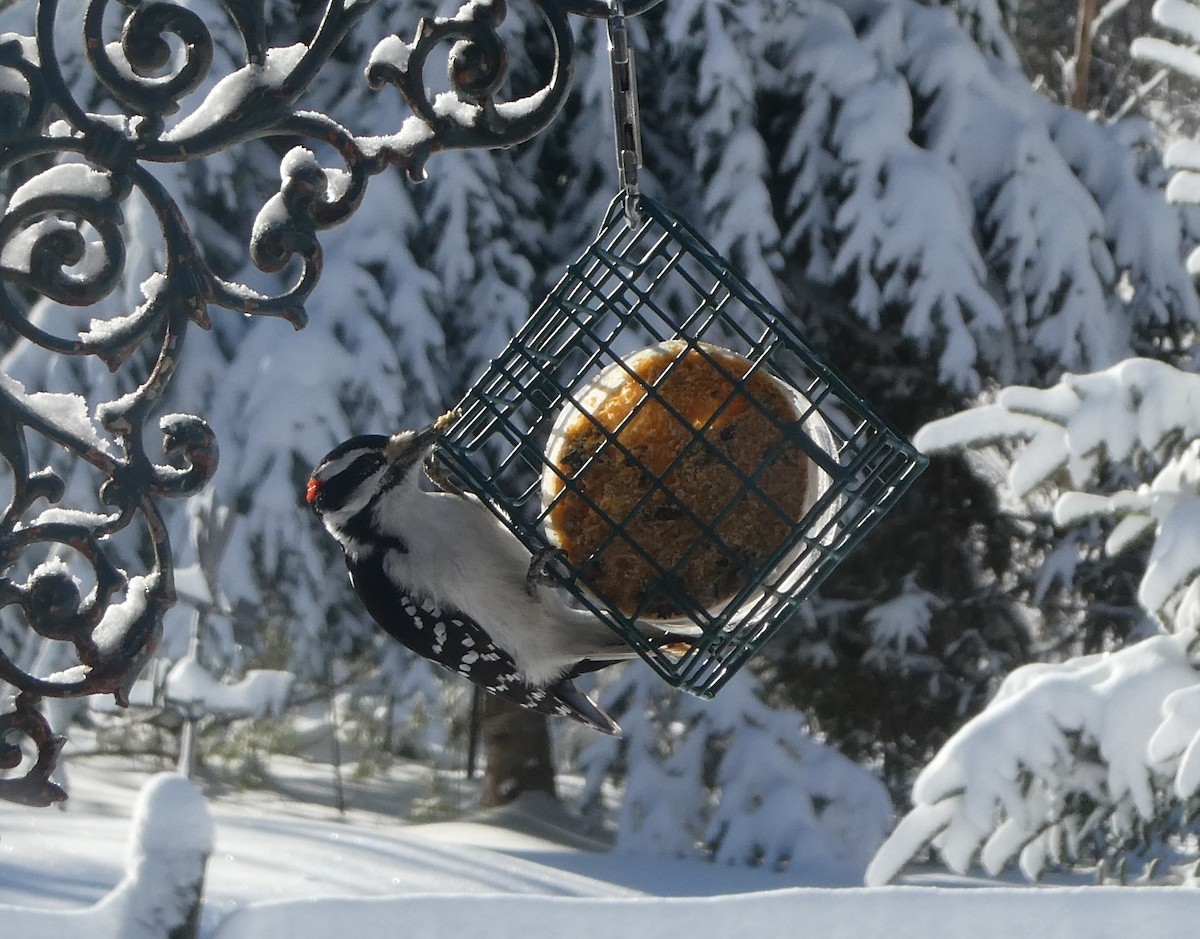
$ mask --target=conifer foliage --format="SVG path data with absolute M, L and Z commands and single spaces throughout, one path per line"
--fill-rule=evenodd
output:
M 1000 449 L 1006 471 L 996 486 L 1014 497 L 1047 507 L 1056 525 L 1076 535 L 1054 577 L 1077 587 L 1086 568 L 1130 557 L 1141 618 L 1133 637 L 1108 636 L 1104 645 L 1058 663 L 1027 665 L 1008 676 L 987 708 L 961 728 L 918 776 L 912 793 L 914 805 L 869 866 L 868 881 L 884 884 L 929 846 L 946 865 L 962 872 L 977 863 L 994 876 L 1014 862 L 1032 879 L 1055 867 L 1096 867 L 1147 878 L 1191 879 L 1196 862 L 1195 809 L 1200 786 L 1197 635 L 1200 628 L 1200 543 L 1196 536 L 1200 507 L 1200 383 L 1190 363 L 1131 357 L 1103 370 L 1066 375 L 1049 387 L 1009 386 L 984 403 L 923 427 L 916 442 L 929 451 Z M 1173 38 L 1147 37 L 1134 43 L 1134 53 L 1200 80 L 1200 58 L 1176 42 L 1200 40 L 1200 5 L 1179 0 L 1155 4 L 1154 16 Z M 1168 150 L 1167 162 L 1180 170 L 1167 191 L 1173 199 L 1195 203 L 1195 143 L 1181 142 Z M 1081 611 L 1080 627 L 1094 623 L 1112 600 L 1111 582 Z
M 984 2 L 945 9 L 916 2 L 668 3 L 636 22 L 646 95 L 646 176 L 657 191 L 692 218 L 888 414 L 907 430 L 964 405 L 988 383 L 1052 379 L 1065 370 L 1104 366 L 1145 345 L 1184 338 L 1200 311 L 1181 259 L 1186 250 L 1186 219 L 1161 198 L 1166 179 L 1146 124 L 1104 125 L 1048 102 L 1028 86 L 1001 26 L 1010 11 Z M 1047 531 L 1031 542 L 1026 522 L 1000 509 L 999 497 L 979 469 L 942 460 L 874 537 L 847 561 L 801 618 L 767 649 L 756 670 L 771 704 L 801 708 L 816 728 L 854 758 L 881 767 L 896 799 L 904 798 L 913 773 L 989 697 L 1001 677 L 1077 621 L 1038 602 L 1075 603 L 1049 592 L 1031 575 L 1058 546 Z M 583 205 L 582 195 L 568 187 L 564 205 Z M 650 752 L 630 730 L 624 745 Z M 720 712 L 722 696 L 704 707 Z

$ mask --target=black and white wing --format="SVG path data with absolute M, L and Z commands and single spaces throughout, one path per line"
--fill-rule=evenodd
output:
M 547 714 L 568 717 L 611 735 L 619 734 L 620 727 L 566 677 L 543 688 L 534 687 L 523 681 L 511 656 L 493 643 L 487 632 L 472 618 L 458 611 L 441 609 L 429 600 L 400 592 L 383 570 L 383 554 L 373 553 L 347 561 L 354 587 L 372 617 L 387 633 L 417 654 L 465 678 L 488 692 L 521 707 Z

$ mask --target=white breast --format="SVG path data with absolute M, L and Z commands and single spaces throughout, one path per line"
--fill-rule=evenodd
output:
M 509 653 L 528 681 L 539 685 L 552 681 L 581 659 L 619 642 L 606 626 L 589 613 L 568 606 L 564 591 L 542 588 L 531 596 L 525 585 L 531 557 L 527 548 L 476 498 L 428 492 L 402 484 L 380 501 L 377 522 L 383 530 L 401 537 L 410 549 L 406 555 L 392 550 L 385 562 L 390 576 L 447 609 L 459 610 L 479 623 L 497 645 Z

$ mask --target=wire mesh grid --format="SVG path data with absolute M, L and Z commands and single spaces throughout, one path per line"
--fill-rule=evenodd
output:
M 630 228 L 619 198 L 613 202 L 598 236 L 469 391 L 438 453 L 443 465 L 488 505 L 538 558 L 554 557 L 548 569 L 587 608 L 603 619 L 668 682 L 703 697 L 712 696 L 781 626 L 909 486 L 927 461 L 807 345 L 796 328 L 745 281 L 688 225 L 652 199 L 642 197 L 642 220 Z

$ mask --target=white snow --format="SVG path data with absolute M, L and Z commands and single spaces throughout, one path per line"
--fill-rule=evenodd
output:
M 923 452 L 936 453 L 962 446 L 981 446 L 1013 436 L 1025 436 L 1031 434 L 1041 426 L 1036 420 L 1024 414 L 1016 413 L 996 404 L 979 406 L 968 411 L 960 412 L 923 426 L 913 438 L 914 444 Z
M 215 602 L 203 573 L 199 565 L 194 563 L 189 565 L 175 568 L 174 573 L 176 592 L 182 602 L 194 605 L 210 605 Z
M 792 939 L 801 934 L 833 939 L 928 939 L 935 936 L 970 936 L 976 939 L 1037 936 L 1054 937 L 1192 936 L 1187 919 L 1200 910 L 1200 899 L 1182 891 L 1165 897 L 1153 890 L 1066 890 L 1041 892 L 1005 890 L 953 892 L 916 888 L 871 891 L 786 890 L 763 895 L 681 900 L 645 900 L 489 897 L 469 903 L 448 896 L 362 902 L 320 901 L 251 908 L 214 934 L 214 939 L 241 939 L 286 935 L 294 939 L 315 939 L 348 929 L 366 935 L 385 935 L 403 922 L 406 934 L 417 936 L 451 935 L 465 939 L 494 939 L 502 937 L 586 935 L 589 939 L 647 939 L 673 933 L 699 939 L 723 939 L 746 935 L 761 939 Z
M 104 514 L 72 509 L 67 509 L 54 507 L 44 510 L 34 518 L 30 525 L 66 524 L 79 525 L 88 528 L 95 528 L 110 522 L 116 518 L 116 514 Z
M 134 846 L 147 855 L 169 851 L 187 851 L 202 854 L 211 853 L 214 843 L 214 827 L 202 795 L 192 783 L 180 776 L 171 774 L 161 774 L 152 778 L 145 786 L 140 795 L 133 821 Z
M 73 793 L 65 812 L 0 804 L 0 918 L 7 936 L 34 939 L 79 935 L 94 939 L 140 939 L 142 932 L 122 928 L 128 918 L 177 902 L 169 884 L 192 876 L 187 862 L 210 843 L 200 939 L 324 939 L 333 934 L 479 937 L 483 939 L 584 935 L 591 939 L 648 939 L 670 933 L 705 939 L 748 935 L 768 939 L 813 935 L 831 939 L 927 939 L 967 935 L 973 939 L 1191 937 L 1200 908 L 1200 893 L 1190 889 L 1082 887 L 961 889 L 978 882 L 914 878 L 907 887 L 834 889 L 811 887 L 795 875 L 603 850 L 570 829 L 570 820 L 543 801 L 447 823 L 406 826 L 394 810 L 413 795 L 418 778 L 398 776 L 371 789 L 379 811 L 353 807 L 341 820 L 331 808 L 297 798 L 296 788 L 329 789 L 312 763 L 280 762 L 280 785 L 293 793 L 249 792 L 202 796 L 181 777 L 130 769 L 127 760 L 71 760 Z
M 1172 178 L 1167 188 L 1166 193 L 1168 199 L 1173 202 L 1194 204 L 1200 201 L 1200 174 L 1188 171 L 1179 171 Z
M 876 605 L 866 616 L 875 646 L 889 646 L 901 652 L 911 649 L 920 651 L 926 649 L 928 632 L 932 622 L 933 613 L 945 604 L 935 595 L 920 589 L 909 579 L 903 592 L 891 600 Z
M 581 804 L 601 802 L 606 774 L 620 775 L 623 791 L 616 829 L 616 846 L 630 853 L 697 859 L 708 856 L 723 865 L 760 865 L 765 869 L 785 869 L 804 883 L 843 886 L 859 883 L 870 856 L 886 835 L 893 813 L 887 792 L 874 775 L 810 734 L 800 714 L 772 709 L 763 703 L 758 682 L 747 669 L 732 677 L 716 699 L 708 703 L 686 695 L 669 695 L 662 681 L 646 667 L 629 667 L 601 692 L 600 706 L 621 710 L 622 738 L 594 738 L 577 758 L 587 775 Z
M 14 69 L 4 69 L 0 74 L 0 93 L 17 97 L 26 97 L 29 93 L 29 86 L 27 80 L 18 72 Z
M 95 318 L 90 321 L 86 330 L 81 331 L 80 336 L 81 341 L 100 344 L 113 341 L 135 330 L 141 322 L 154 307 L 159 297 L 169 285 L 165 275 L 156 272 L 147 277 L 139 286 L 145 301 L 137 306 L 132 313 L 112 317 L 108 319 Z
M 83 665 L 78 665 L 52 673 L 43 679 L 47 682 L 57 684 L 72 684 L 84 680 L 90 671 L 90 667 Z
M 1154 21 L 1192 41 L 1200 41 L 1200 10 L 1195 3 L 1188 0 L 1157 0 L 1152 11 Z
M 433 100 L 432 110 L 437 116 L 447 119 L 463 128 L 471 128 L 475 126 L 482 113 L 481 106 L 464 101 L 453 91 L 438 93 Z
M 10 376 L 0 372 L 0 388 L 47 422 L 87 444 L 109 453 L 108 442 L 102 439 L 88 412 L 88 402 L 81 394 L 48 392 L 27 393 L 23 384 Z
M 402 157 L 410 156 L 419 145 L 434 140 L 435 130 L 423 120 L 415 115 L 411 115 L 403 121 L 399 130 L 394 134 L 360 138 L 359 143 L 367 157 L 377 158 L 380 153 L 387 152 L 396 154 Z
M 137 575 L 130 577 L 125 590 L 125 598 L 108 606 L 102 618 L 93 630 L 92 639 L 102 652 L 108 652 L 117 648 L 135 623 L 146 611 L 149 594 L 157 589 L 159 578 L 157 574 Z
M 185 656 L 175 663 L 166 677 L 166 701 L 186 706 L 199 706 L 202 712 L 259 718 L 280 715 L 286 707 L 295 676 L 289 672 L 274 670 L 250 670 L 238 683 L 224 684 L 217 680 L 193 656 Z
M 1200 79 L 1200 57 L 1196 53 L 1165 40 L 1154 37 L 1138 37 L 1131 45 L 1131 52 L 1134 58 L 1168 67 L 1194 80 Z
M 39 241 L 57 232 L 76 232 L 77 228 L 74 224 L 56 216 L 49 216 L 40 219 L 20 230 L 8 239 L 0 251 L 0 267 L 26 274 L 30 273 L 33 250 Z
M 397 35 L 392 35 L 384 38 L 376 46 L 370 55 L 367 66 L 368 70 L 379 65 L 386 65 L 400 71 L 406 67 L 411 53 L 411 47 Z
M 164 923 L 171 925 L 184 921 L 202 884 L 204 861 L 213 849 L 213 825 L 202 795 L 187 779 L 171 774 L 161 774 L 151 779 L 141 791 L 134 814 L 126 867 L 126 876 L 118 887 L 97 905 L 96 916 L 101 922 L 107 917 L 114 925 L 114 933 L 122 939 L 161 939 Z
M 1151 760 L 1160 763 L 1178 760 L 1178 767 L 1175 778 L 1175 792 L 1181 798 L 1190 798 L 1200 787 L 1200 686 L 1176 690 L 1166 698 L 1163 705 L 1164 719 L 1151 738 L 1147 747 L 1147 754 Z
M 164 141 L 179 141 L 196 135 L 228 118 L 241 108 L 256 94 L 270 93 L 280 88 L 303 58 L 308 49 L 302 42 L 286 47 L 274 47 L 267 50 L 263 65 L 249 64 L 224 77 L 215 85 L 198 107 L 161 136 Z
M 516 121 L 526 118 L 537 111 L 549 97 L 553 87 L 548 85 L 528 96 L 513 101 L 496 103 L 496 112 L 500 119 L 506 121 Z
M 78 585 L 78 580 L 71 575 L 69 566 L 63 558 L 56 555 L 52 555 L 38 565 L 31 574 L 31 581 L 43 576 L 54 575 L 64 575 L 70 577 Z
M 1183 169 L 1200 170 L 1200 141 L 1192 140 L 1179 140 L 1169 146 L 1164 155 L 1164 163 L 1167 168 L 1174 169 Z
M 7 211 L 11 212 L 23 204 L 33 199 L 47 196 L 60 197 L 67 193 L 101 201 L 111 197 L 112 185 L 109 173 L 81 163 L 61 163 L 46 169 L 17 188 L 12 194 Z

